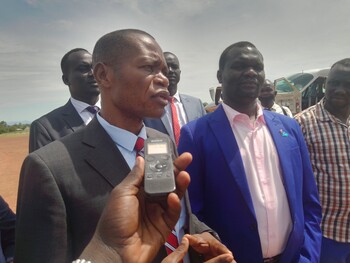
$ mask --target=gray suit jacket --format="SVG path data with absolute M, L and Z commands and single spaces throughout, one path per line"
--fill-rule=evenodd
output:
M 70 262 L 78 257 L 92 236 L 100 216 L 112 189 L 123 180 L 130 170 L 124 158 L 110 137 L 95 118 L 84 128 L 59 140 L 53 142 L 28 155 L 23 164 L 20 177 L 17 206 L 16 244 L 15 263 L 37 263 L 50 261 L 59 263 Z M 187 210 L 189 217 L 188 232 L 193 233 L 200 233 L 210 229 L 192 216 L 189 204 Z M 147 129 L 147 137 L 167 136 L 152 129 Z M 174 154 L 178 154 L 175 149 Z
M 179 94 L 182 105 L 183 104 L 185 112 L 188 122 L 192 121 L 201 117 L 205 115 L 206 113 L 202 103 L 201 100 L 192 96 L 183 94 Z M 145 117 L 144 122 L 146 126 L 157 130 L 170 136 L 173 142 L 175 141 L 174 134 L 173 135 L 171 124 L 167 118 L 166 113 L 164 113 L 162 117 L 157 119 L 151 118 L 146 118 Z
M 32 122 L 30 129 L 29 152 L 35 151 L 37 149 L 49 143 L 74 132 L 83 127 L 86 127 L 82 119 L 72 104 L 70 99 L 65 105 L 54 110 L 50 112 L 36 120 Z

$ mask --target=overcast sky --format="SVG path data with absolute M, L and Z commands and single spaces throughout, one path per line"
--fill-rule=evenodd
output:
M 69 97 L 68 87 L 64 85 L 61 79 L 60 62 L 63 55 L 72 48 L 81 47 L 92 51 L 96 40 L 106 33 L 122 28 L 135 28 L 144 30 L 154 36 L 164 51 L 171 51 L 179 57 L 182 73 L 179 88 L 181 92 L 198 97 L 204 102 L 210 102 L 209 88 L 218 86 L 216 75 L 220 53 L 229 45 L 242 40 L 248 40 L 255 44 L 264 56 L 266 77 L 272 79 L 308 69 L 329 67 L 336 61 L 350 56 L 350 0 L 241 0 L 117 0 L 1 0 L 0 17 L 0 121 L 13 122 L 32 121 L 55 108 L 66 103 Z

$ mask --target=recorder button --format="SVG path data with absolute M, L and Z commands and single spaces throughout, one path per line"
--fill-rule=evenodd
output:
M 167 167 L 167 164 L 165 163 L 157 163 L 155 166 L 156 169 L 162 170 Z
M 146 156 L 146 160 L 152 162 L 150 161 L 154 161 L 155 157 L 153 156 Z

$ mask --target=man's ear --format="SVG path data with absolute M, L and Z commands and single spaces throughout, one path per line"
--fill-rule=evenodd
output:
M 63 79 L 64 84 L 69 86 L 70 83 L 69 82 L 67 76 L 63 74 L 62 77 L 62 81 Z
M 219 69 L 217 72 L 217 78 L 219 83 L 221 84 L 222 82 L 222 73 Z
M 100 87 L 106 87 L 110 86 L 110 75 L 109 77 L 110 72 L 110 68 L 106 65 L 103 63 L 98 63 L 94 66 L 93 70 L 93 74 L 96 81 Z

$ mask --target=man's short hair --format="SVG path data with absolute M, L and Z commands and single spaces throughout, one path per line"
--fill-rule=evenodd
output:
M 334 63 L 331 67 L 331 69 L 335 67 L 337 65 L 341 65 L 346 67 L 350 67 L 350 58 L 346 58 L 344 59 L 343 59 Z
M 90 54 L 86 49 L 80 48 L 75 48 L 69 51 L 62 57 L 61 62 L 61 66 L 62 74 L 65 75 L 66 75 L 68 68 L 68 59 L 70 55 L 71 54 L 77 52 L 82 51 L 86 52 Z
M 241 48 L 248 47 L 255 48 L 256 50 L 256 46 L 250 42 L 246 41 L 242 41 L 235 43 L 226 48 L 222 53 L 220 57 L 219 64 L 219 70 L 222 70 L 225 65 L 227 58 L 228 54 L 232 49 L 237 48 Z
M 108 33 L 101 37 L 96 43 L 93 52 L 92 57 L 92 61 L 93 67 L 98 63 L 102 62 L 110 66 L 112 66 L 116 69 L 121 61 L 123 61 L 123 56 L 127 56 L 127 51 L 133 48 L 130 44 L 131 36 L 137 34 L 141 35 L 145 35 L 154 39 L 154 37 L 147 33 L 141 30 L 135 29 L 122 29 L 124 30 L 119 30 Z
M 163 52 L 164 57 L 166 55 L 171 55 L 176 57 L 177 59 L 177 56 L 173 53 L 168 51 L 164 51 L 166 52 Z

